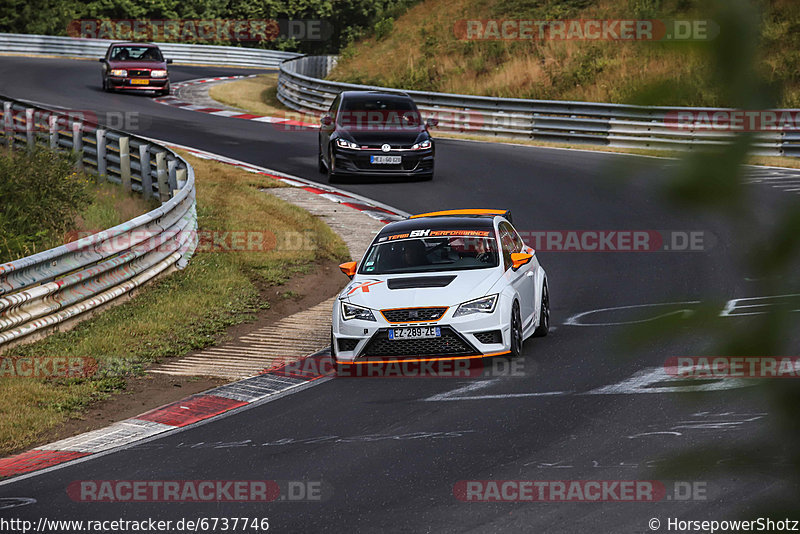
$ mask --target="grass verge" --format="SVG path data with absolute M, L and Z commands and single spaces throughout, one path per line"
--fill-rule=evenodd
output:
M 262 115 L 281 115 L 290 110 L 281 104 L 277 97 L 277 88 L 278 74 L 273 72 L 268 74 L 261 74 L 255 77 L 214 85 L 209 89 L 209 96 L 215 100 L 231 107 L 246 110 L 252 113 Z
M 729 36 L 733 29 L 725 27 L 721 35 L 694 42 L 665 40 L 563 39 L 556 38 L 508 39 L 466 39 L 466 21 L 509 20 L 558 21 L 581 20 L 710 20 L 722 25 L 735 7 L 753 9 L 748 15 L 759 21 L 756 57 L 751 65 L 743 55 L 735 69 L 762 77 L 771 89 L 780 91 L 778 107 L 794 108 L 800 105 L 800 76 L 796 67 L 800 34 L 790 21 L 798 20 L 800 3 L 789 0 L 763 0 L 742 3 L 702 0 L 541 0 L 429 0 L 415 5 L 396 18 L 375 27 L 371 35 L 352 43 L 343 50 L 331 80 L 406 89 L 518 98 L 665 105 L 728 107 L 736 105 L 735 96 L 726 84 L 715 83 L 715 70 L 726 68 L 715 63 L 714 45 L 734 47 L 742 40 Z
M 68 332 L 54 334 L 36 343 L 15 348 L 0 355 L 0 359 L 18 356 L 51 357 L 92 357 L 99 363 L 98 372 L 90 378 L 50 379 L 45 380 L 0 377 L 0 456 L 24 449 L 49 430 L 72 417 L 78 417 L 91 403 L 124 389 L 127 377 L 141 375 L 149 364 L 210 345 L 221 339 L 227 327 L 251 319 L 258 310 L 270 306 L 263 296 L 265 287 L 282 284 L 294 274 L 310 271 L 317 260 L 328 259 L 345 260 L 348 255 L 344 242 L 322 222 L 305 211 L 258 190 L 281 185 L 276 181 L 227 165 L 182 154 L 193 164 L 196 173 L 199 226 L 201 230 L 272 232 L 277 246 L 266 252 L 198 252 L 185 270 L 176 272 L 142 289 L 137 297 L 80 324 Z M 296 232 L 302 232 L 306 246 L 282 246 L 281 243 L 297 243 Z

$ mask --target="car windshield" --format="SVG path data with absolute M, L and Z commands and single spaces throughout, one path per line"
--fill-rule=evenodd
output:
M 337 116 L 337 121 L 340 126 L 350 129 L 393 128 L 418 128 L 421 123 L 421 119 L 418 111 L 412 100 L 405 98 L 390 97 L 386 98 L 351 98 L 344 99 Z
M 496 267 L 498 263 L 496 240 L 492 237 L 424 237 L 397 240 L 374 244 L 367 253 L 360 271 L 361 274 L 385 274 L 476 269 Z
M 159 49 L 154 47 L 128 46 L 120 46 L 112 49 L 111 60 L 116 61 L 163 61 L 163 59 Z

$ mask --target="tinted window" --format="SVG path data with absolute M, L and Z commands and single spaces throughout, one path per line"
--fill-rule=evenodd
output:
M 387 97 L 389 98 L 373 97 L 347 97 L 343 103 L 342 110 L 347 111 L 373 111 L 377 110 L 396 111 L 414 111 L 415 107 L 413 101 L 407 98 Z
M 361 274 L 384 274 L 475 269 L 497 267 L 498 257 L 496 240 L 492 237 L 425 237 L 379 243 L 372 246 L 365 257 L 360 270 Z
M 410 128 L 417 129 L 421 123 L 421 118 L 412 100 L 407 98 L 390 97 L 386 98 L 378 97 L 344 97 L 337 119 L 337 124 L 345 128 L 358 129 L 365 128 L 369 129 L 380 128 Z
M 112 48 L 110 60 L 114 61 L 163 61 L 163 58 L 158 48 L 135 46 L 120 46 Z

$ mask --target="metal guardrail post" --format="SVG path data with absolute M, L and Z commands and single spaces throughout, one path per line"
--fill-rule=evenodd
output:
M 59 116 L 52 114 L 48 117 L 49 141 L 49 148 L 52 150 L 57 150 L 59 137 L 58 124 Z
M 119 138 L 120 170 L 122 187 L 127 192 L 131 192 L 131 176 L 130 153 L 129 149 L 130 143 L 130 137 L 124 136 Z
M 25 123 L 26 133 L 26 145 L 28 152 L 33 152 L 35 148 L 34 127 L 34 114 L 35 110 L 32 108 L 25 108 L 25 117 L 26 125 Z
M 7 147 L 8 149 L 12 148 L 13 144 L 13 128 L 12 103 L 7 101 L 3 103 L 3 107 L 4 119 L 3 123 L 4 135 Z
M 176 169 L 177 161 L 171 159 L 167 161 L 168 175 L 168 181 L 170 190 L 172 195 L 177 189 Z
M 72 150 L 77 159 L 76 165 L 79 171 L 83 171 L 84 167 L 83 162 L 83 155 L 82 122 L 72 122 Z
M 176 172 L 176 177 L 178 188 L 182 188 L 185 183 L 187 179 L 187 169 L 183 168 L 179 168 Z
M 166 154 L 163 152 L 157 152 L 156 155 L 157 179 L 159 195 L 161 202 L 163 203 L 168 201 L 170 197 L 170 191 L 168 181 L 166 159 Z
M 101 181 L 105 179 L 107 172 L 107 157 L 106 134 L 106 130 L 98 128 L 96 132 L 97 168 L 98 177 Z
M 151 168 L 150 157 L 150 144 L 140 144 L 139 147 L 140 175 L 141 183 L 142 183 L 143 195 L 146 200 L 150 200 L 153 195 Z

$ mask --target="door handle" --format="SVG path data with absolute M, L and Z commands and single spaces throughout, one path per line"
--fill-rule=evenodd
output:
M 535 274 L 531 271 L 528 271 L 526 274 L 527 277 L 533 277 L 534 275 Z

